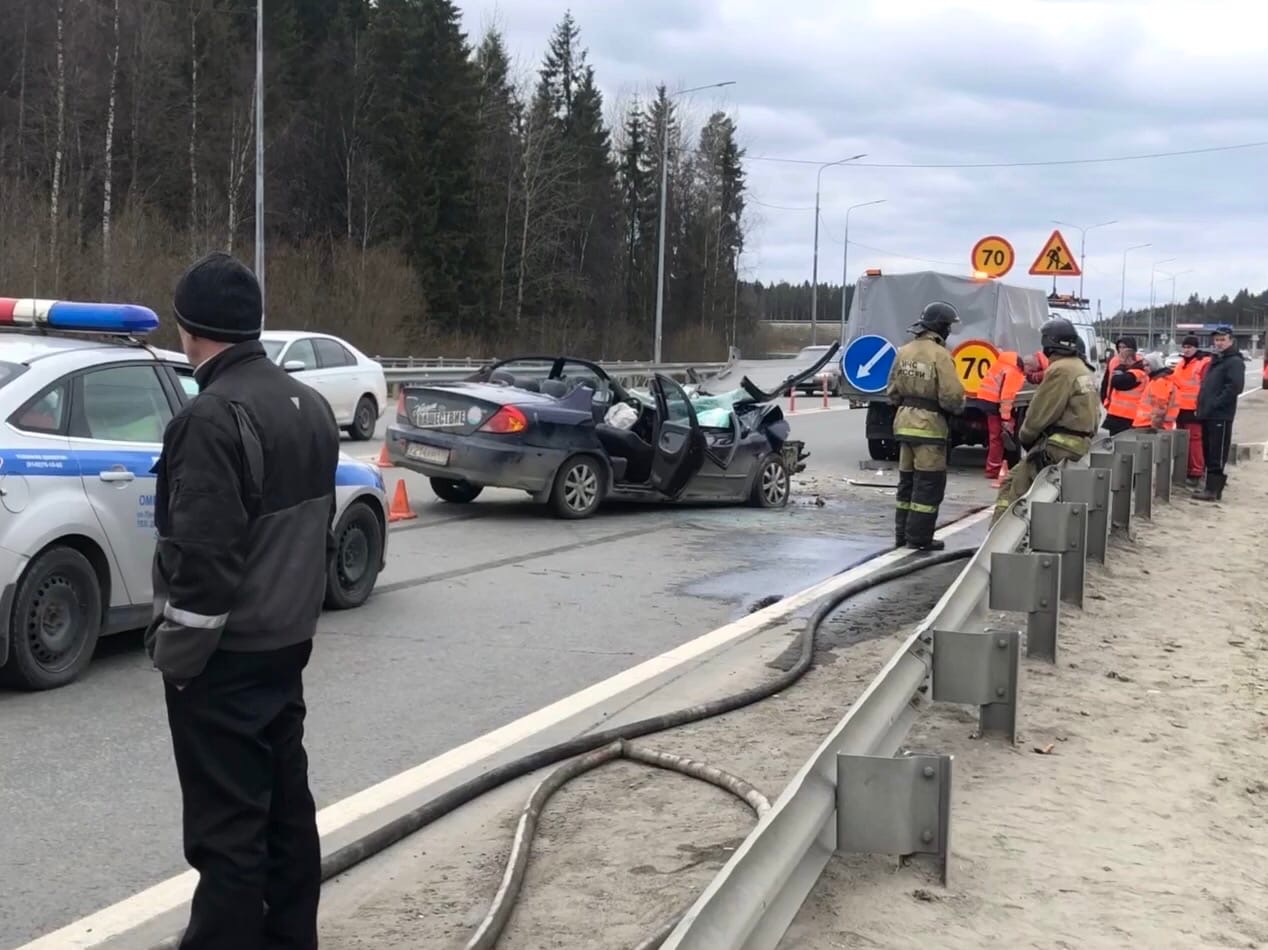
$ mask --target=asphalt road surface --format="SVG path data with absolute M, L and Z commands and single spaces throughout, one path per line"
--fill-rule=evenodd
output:
M 725 623 L 764 597 L 794 592 L 888 545 L 891 516 L 886 500 L 818 506 L 803 495 L 782 511 L 713 507 L 615 506 L 582 523 L 553 520 L 522 493 L 489 491 L 471 506 L 459 507 L 437 502 L 420 476 L 404 475 L 418 518 L 394 527 L 389 537 L 389 565 L 371 602 L 358 610 L 324 615 L 307 682 L 312 783 L 320 808 Z M 158 674 L 151 669 L 136 633 L 105 639 L 87 675 L 77 684 L 41 695 L 0 691 L 0 833 L 4 885 L 0 890 L 0 948 L 17 945 L 185 869 L 180 846 L 179 799 Z M 817 474 L 858 472 L 864 413 L 850 410 L 809 413 L 794 416 L 793 431 L 808 442 Z M 379 443 L 344 443 L 351 455 L 374 455 Z M 390 489 L 402 472 L 385 470 Z

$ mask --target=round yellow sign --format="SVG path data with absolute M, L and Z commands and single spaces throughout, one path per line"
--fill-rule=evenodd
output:
M 979 339 L 971 339 L 962 342 L 956 346 L 952 353 L 958 376 L 967 394 L 971 396 L 975 394 L 999 354 L 997 348 L 988 341 Z
M 1010 270 L 1014 263 L 1015 256 L 1013 248 L 1005 238 L 995 235 L 982 237 L 974 246 L 971 255 L 973 269 L 975 273 L 994 278 L 1001 277 Z

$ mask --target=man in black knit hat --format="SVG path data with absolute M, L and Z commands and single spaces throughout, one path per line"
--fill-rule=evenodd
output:
M 169 422 L 155 469 L 157 545 L 153 570 L 155 615 L 146 637 L 147 652 L 164 677 L 168 717 L 182 793 L 185 856 L 200 875 L 181 947 L 190 950 L 260 950 L 277 947 L 307 950 L 317 947 L 316 920 L 320 888 L 320 849 L 303 740 L 305 709 L 302 681 L 322 603 L 331 548 L 339 433 L 327 402 L 269 360 L 261 343 L 262 305 L 259 283 L 244 264 L 217 252 L 199 260 L 179 279 L 173 310 L 200 392 Z

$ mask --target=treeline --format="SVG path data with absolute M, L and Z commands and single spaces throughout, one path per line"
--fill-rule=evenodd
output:
M 812 288 L 809 280 L 796 285 L 785 282 L 766 284 L 760 281 L 742 282 L 741 293 L 742 299 L 748 302 L 759 320 L 772 321 L 810 321 L 812 304 Z M 840 323 L 843 288 L 839 285 L 820 283 L 817 296 L 818 320 Z M 847 309 L 852 302 L 854 285 L 850 284 L 845 288 Z
M 1231 297 L 1224 295 L 1217 300 L 1209 297 L 1203 300 L 1196 293 L 1175 305 L 1176 323 L 1226 324 L 1232 326 L 1250 326 L 1262 328 L 1268 325 L 1268 289 L 1255 294 L 1244 288 Z M 1151 309 L 1146 307 L 1138 309 L 1128 310 L 1125 316 L 1115 316 L 1112 320 L 1113 326 L 1149 324 Z M 1171 321 L 1171 305 L 1169 301 L 1158 301 L 1153 309 L 1154 323 L 1160 325 L 1159 320 Z
M 653 338 L 662 143 L 668 134 L 665 357 L 716 359 L 754 323 L 741 297 L 736 266 L 744 245 L 744 155 L 733 119 L 716 111 L 692 135 L 663 87 L 647 100 L 605 105 L 576 22 L 565 14 L 533 75 L 517 76 L 496 29 L 473 42 L 461 31 L 458 7 L 449 0 L 267 0 L 265 19 L 266 290 L 269 325 L 340 332 L 371 352 L 485 353 L 558 347 L 608 358 L 650 356 Z M 166 316 L 174 279 L 192 257 L 218 247 L 253 260 L 255 0 L 5 0 L 0 5 L 0 295 L 122 299 L 146 303 Z

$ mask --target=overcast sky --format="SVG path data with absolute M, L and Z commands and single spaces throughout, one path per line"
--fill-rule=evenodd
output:
M 740 267 L 746 277 L 803 281 L 811 275 L 815 166 L 756 161 L 758 155 L 826 162 L 866 152 L 865 164 L 958 163 L 1094 158 L 1268 141 L 1268 4 L 1246 0 L 886 0 L 572 0 L 571 8 L 610 107 L 663 81 L 672 89 L 735 79 L 730 89 L 692 94 L 683 101 L 696 126 L 716 107 L 735 116 L 748 157 L 749 239 Z M 970 248 L 981 235 L 1000 233 L 1014 245 L 1017 261 L 1005 281 L 1051 287 L 1051 281 L 1025 274 L 1057 219 L 1086 227 L 1116 218 L 1119 223 L 1088 232 L 1084 293 L 1108 313 L 1118 309 L 1124 248 L 1150 242 L 1128 256 L 1126 300 L 1129 307 L 1148 303 L 1151 267 L 1176 273 L 1176 296 L 1268 289 L 1268 147 L 1144 161 L 1037 168 L 831 168 L 823 172 L 819 270 L 821 280 L 841 280 L 845 208 L 882 197 L 887 203 L 850 214 L 850 277 L 869 267 L 968 273 Z M 554 25 L 568 7 L 564 0 L 461 0 L 471 40 L 496 21 L 521 68 L 535 69 Z M 1159 275 L 1157 297 L 1170 298 L 1171 280 Z M 1060 229 L 1078 254 L 1078 230 Z M 1062 279 L 1059 290 L 1077 291 L 1077 280 Z

